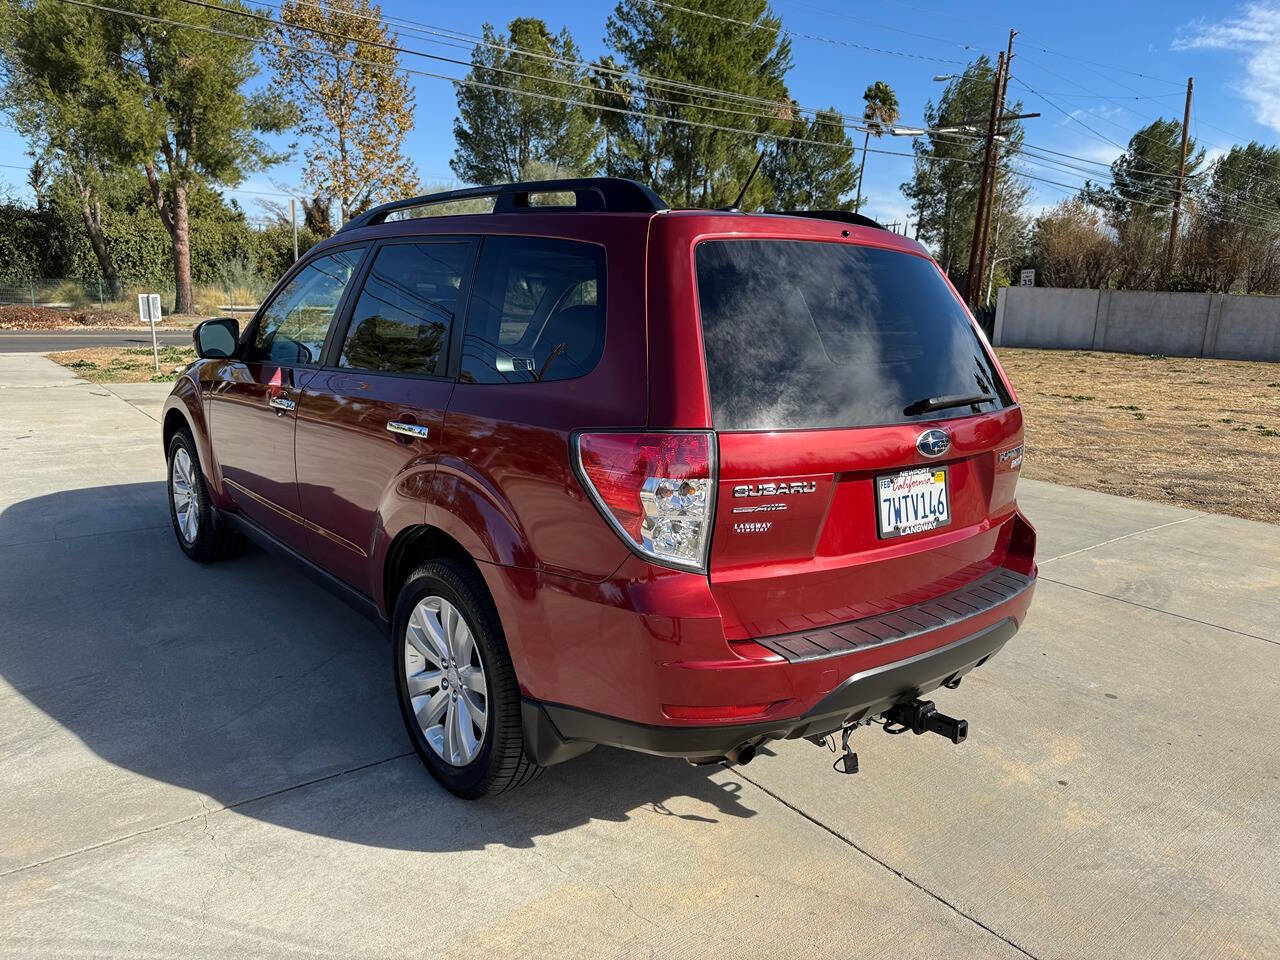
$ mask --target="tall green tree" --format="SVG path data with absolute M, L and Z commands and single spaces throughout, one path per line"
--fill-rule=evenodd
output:
M 634 108 L 644 116 L 628 117 L 620 136 L 621 166 L 626 174 L 652 183 L 668 201 L 685 206 L 723 207 L 733 201 L 764 146 L 792 126 L 792 107 L 783 78 L 792 64 L 790 42 L 766 0 L 686 0 L 680 6 L 624 2 L 619 3 L 606 24 L 606 43 L 626 68 L 645 77 L 634 84 Z M 757 177 L 741 205 L 748 210 L 766 204 L 770 191 L 769 179 Z M 731 106 L 721 98 L 692 90 L 693 85 L 743 95 Z M 719 126 L 749 131 L 746 135 L 712 128 Z M 693 121 L 697 126 L 673 120 Z
M 863 116 L 866 126 L 862 161 L 858 171 L 856 196 L 854 211 L 860 210 L 862 195 L 862 185 L 867 161 L 869 138 L 872 134 L 878 138 L 899 119 L 900 113 L 899 105 L 895 92 L 887 83 L 877 81 L 867 87 L 863 95 L 865 106 Z
M 1088 199 L 1108 212 L 1115 222 L 1135 217 L 1157 219 L 1167 221 L 1173 201 L 1177 194 L 1177 176 L 1179 169 L 1182 131 L 1181 123 L 1175 120 L 1158 119 L 1139 130 L 1130 138 L 1127 150 L 1111 164 L 1111 186 L 1101 187 L 1087 183 L 1084 192 Z M 1198 175 L 1206 154 L 1192 137 L 1188 139 L 1185 179 L 1192 183 Z
M 18 0 L 3 0 L 0 19 L 0 108 L 32 147 L 34 158 L 30 180 L 39 209 L 44 209 L 54 182 L 70 188 L 106 287 L 113 300 L 121 297 L 121 283 L 103 223 L 102 195 L 104 183 L 112 176 L 111 163 L 95 146 L 93 133 L 96 123 L 89 97 L 60 94 L 49 81 L 48 70 L 54 66 L 41 42 L 45 35 L 31 17 L 31 6 Z M 101 85 L 108 81 L 105 62 L 94 70 L 96 82 Z
M 1145 289 L 1168 286 L 1171 281 L 1165 275 L 1165 261 L 1172 205 L 1177 193 L 1177 183 L 1181 146 L 1181 124 L 1173 120 L 1157 119 L 1131 136 L 1127 150 L 1111 164 L 1111 183 L 1105 186 L 1087 182 L 1081 192 L 1086 200 L 1103 210 L 1118 239 L 1114 285 L 1121 289 Z M 1187 195 L 1198 177 L 1205 153 L 1193 140 L 1188 140 L 1187 175 Z M 1176 278 L 1178 285 L 1187 286 L 1187 277 Z
M 594 90 L 592 100 L 599 108 L 598 121 L 602 135 L 601 156 L 597 167 L 607 176 L 615 176 L 619 139 L 626 129 L 626 111 L 632 110 L 634 89 L 631 79 L 611 56 L 605 56 L 594 62 L 589 72 L 589 81 Z
M 399 63 L 395 34 L 381 21 L 381 7 L 366 0 L 286 0 L 279 8 L 280 25 L 270 59 L 278 92 L 301 107 L 300 132 L 309 138 L 303 182 L 313 194 L 336 199 L 344 221 L 376 202 L 415 195 L 419 181 L 414 165 L 404 154 L 404 139 L 414 124 L 412 89 Z
M 833 108 L 818 112 L 811 118 L 804 118 L 795 107 L 795 114 L 787 131 L 787 140 L 779 140 L 762 165 L 762 172 L 772 185 L 774 207 L 784 210 L 845 210 L 851 205 L 848 196 L 854 189 L 855 174 L 853 164 L 854 146 L 847 133 L 843 116 Z
M 153 207 L 170 239 L 175 281 L 175 311 L 185 313 L 193 310 L 189 197 L 199 183 L 236 184 L 248 172 L 280 159 L 257 135 L 281 130 L 293 119 L 292 111 L 273 93 L 246 93 L 246 86 L 258 73 L 254 41 L 237 36 L 262 36 L 263 26 L 243 16 L 249 9 L 237 0 L 227 0 L 223 8 L 206 8 L 171 0 L 116 0 L 121 13 L 71 7 L 56 0 L 8 0 L 21 23 L 18 56 L 23 70 L 40 81 L 49 101 L 79 113 L 77 133 L 95 157 L 140 169 L 145 175 Z M 132 13 L 179 21 L 204 29 L 192 29 L 146 20 Z
M 594 172 L 600 132 L 593 109 L 582 104 L 591 102 L 588 71 L 578 63 L 581 54 L 567 29 L 553 36 L 542 19 L 523 17 L 512 20 L 505 35 L 498 33 L 486 22 L 481 41 L 473 50 L 467 81 L 455 84 L 459 116 L 454 120 L 455 154 L 449 165 L 466 182 L 484 184 L 520 180 L 533 165 L 548 165 L 584 176 Z
M 1237 145 L 1215 162 L 1207 177 L 1201 178 L 1189 211 L 1186 234 L 1180 246 L 1180 271 L 1197 285 L 1216 292 L 1273 293 L 1280 288 L 1280 148 L 1252 142 L 1246 145 Z
M 985 55 L 970 63 L 960 77 L 950 82 L 936 104 L 931 100 L 923 113 L 928 133 L 913 142 L 915 157 L 912 179 L 902 184 L 903 193 L 912 201 L 918 218 L 917 236 L 936 247 L 939 262 L 952 277 L 966 269 L 972 240 L 981 176 L 985 129 L 989 120 L 996 72 Z M 999 158 L 999 181 L 1006 182 L 1016 175 L 1009 160 L 1024 140 L 1021 123 L 1014 120 L 1001 127 L 1005 140 Z M 998 190 L 997 203 L 1020 203 L 1017 191 Z M 1005 113 L 1021 113 L 1021 101 L 1006 102 Z M 997 219 L 1003 214 L 997 205 Z

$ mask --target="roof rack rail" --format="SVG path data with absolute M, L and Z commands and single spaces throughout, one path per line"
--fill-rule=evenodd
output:
M 835 210 L 786 210 L 784 211 L 768 211 L 779 215 L 795 216 L 829 220 L 878 229 L 887 230 L 882 224 L 872 219 L 854 212 Z
M 532 209 L 558 209 L 553 205 L 536 205 L 529 202 L 532 195 L 550 193 L 574 193 L 574 205 L 557 207 L 561 210 L 656 213 L 669 209 L 666 203 L 650 188 L 636 181 L 621 178 L 597 177 L 523 182 L 467 188 L 398 200 L 377 206 L 347 221 L 338 233 L 385 222 L 389 216 L 401 211 L 464 200 L 494 197 L 494 213 L 509 213 Z

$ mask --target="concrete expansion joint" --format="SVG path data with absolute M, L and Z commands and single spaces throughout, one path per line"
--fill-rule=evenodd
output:
M 1043 960 L 1037 956 L 947 899 L 861 846 L 852 839 L 813 815 L 787 800 L 758 781 L 748 776 L 739 768 L 735 768 L 734 773 L 785 807 L 845 844 L 857 852 L 962 918 L 999 940 L 1029 960 Z
M 1037 566 L 1042 567 L 1046 564 L 1088 552 L 1099 548 L 1161 529 L 1203 518 L 1209 514 L 1199 513 L 1192 516 L 1182 518 L 1148 527 L 1075 550 L 1049 558 L 1037 560 Z

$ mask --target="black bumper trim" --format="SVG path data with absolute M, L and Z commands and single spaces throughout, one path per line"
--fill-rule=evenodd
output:
M 1032 585 L 1034 579 L 1009 569 L 998 568 L 977 580 L 963 585 L 945 594 L 880 614 L 869 616 L 828 627 L 752 639 L 791 663 L 835 657 L 909 639 L 981 614 L 1018 596 Z
M 803 716 L 745 724 L 688 727 L 642 724 L 564 705 L 525 699 L 521 707 L 526 747 L 534 761 L 544 766 L 572 758 L 599 743 L 661 756 L 706 759 L 720 758 L 743 743 L 821 735 L 839 729 L 843 724 L 877 715 L 899 702 L 922 695 L 988 661 L 1017 631 L 1018 623 L 1009 617 L 976 633 L 909 658 L 880 665 L 852 675 Z

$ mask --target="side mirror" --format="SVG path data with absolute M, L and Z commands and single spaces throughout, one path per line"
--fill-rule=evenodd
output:
M 193 339 L 197 355 L 203 359 L 233 357 L 238 349 L 239 324 L 235 318 L 214 318 L 201 323 L 194 328 Z

